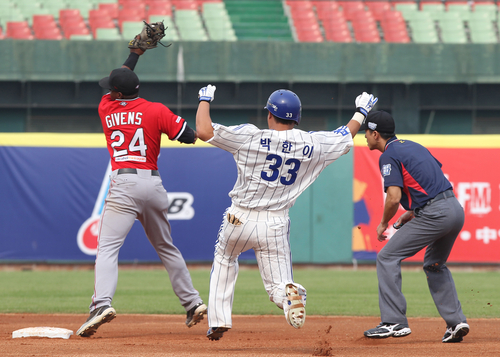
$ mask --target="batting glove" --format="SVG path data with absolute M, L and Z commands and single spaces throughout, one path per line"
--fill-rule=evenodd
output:
M 199 101 L 205 101 L 209 102 L 213 101 L 216 88 L 216 86 L 212 85 L 209 84 L 209 85 L 200 89 L 198 97 L 199 97 Z
M 364 92 L 356 98 L 355 103 L 356 107 L 356 111 L 361 113 L 362 114 L 366 117 L 370 111 L 377 102 L 379 98 L 372 96 L 374 95 Z

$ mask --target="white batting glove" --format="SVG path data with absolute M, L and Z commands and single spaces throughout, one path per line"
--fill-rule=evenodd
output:
M 212 85 L 209 84 L 209 85 L 200 89 L 198 97 L 199 97 L 199 101 L 204 101 L 211 102 L 213 101 L 216 88 L 216 86 Z
M 372 96 L 374 95 L 364 92 L 356 98 L 355 103 L 356 107 L 356 111 L 360 112 L 362 114 L 366 117 L 370 111 L 377 102 L 379 98 Z

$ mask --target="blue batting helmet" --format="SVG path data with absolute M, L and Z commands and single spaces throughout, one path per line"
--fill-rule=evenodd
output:
M 271 94 L 267 102 L 265 109 L 269 110 L 270 113 L 279 118 L 286 120 L 296 121 L 294 122 L 300 123 L 301 115 L 301 103 L 299 97 L 293 92 L 285 89 L 277 90 Z

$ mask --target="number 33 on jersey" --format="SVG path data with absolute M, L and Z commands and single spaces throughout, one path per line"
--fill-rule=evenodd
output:
M 344 126 L 332 132 L 306 132 L 298 129 L 279 131 L 267 129 L 261 130 L 250 124 L 228 127 L 218 124 L 213 124 L 214 130 L 214 136 L 209 142 L 213 145 L 219 147 L 232 153 L 240 173 L 239 178 L 229 196 L 233 199 L 233 203 L 243 208 L 279 210 L 290 208 L 298 197 L 316 178 L 326 167 L 348 151 L 353 144 L 349 130 Z M 257 175 L 261 180 L 254 180 Z M 265 201 L 266 207 L 262 206 Z

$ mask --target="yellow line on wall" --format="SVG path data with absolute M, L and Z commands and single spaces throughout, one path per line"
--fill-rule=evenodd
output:
M 0 146 L 31 147 L 58 147 L 81 148 L 105 148 L 106 144 L 104 134 L 100 133 L 90 134 L 62 133 L 0 133 Z M 198 139 L 195 145 L 182 144 L 177 141 L 170 141 L 167 136 L 162 136 L 162 147 L 176 147 L 181 148 L 204 147 L 214 147 Z
M 413 135 L 397 134 L 398 139 L 405 139 L 414 141 L 428 148 L 500 148 L 500 135 Z M 354 146 L 366 146 L 366 140 L 362 131 L 354 139 Z

